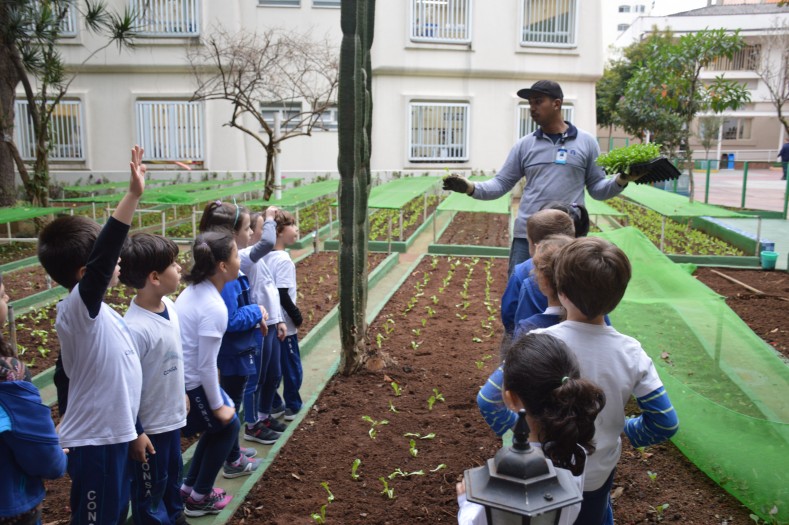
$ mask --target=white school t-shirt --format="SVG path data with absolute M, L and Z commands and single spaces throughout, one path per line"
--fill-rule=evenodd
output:
M 619 460 L 621 449 L 621 435 L 625 424 L 624 408 L 631 396 L 641 397 L 663 386 L 651 359 L 644 351 L 639 342 L 633 338 L 619 333 L 612 326 L 590 324 L 572 321 L 565 321 L 557 325 L 544 329 L 533 330 L 532 333 L 546 333 L 563 340 L 579 361 L 581 377 L 592 381 L 604 391 L 607 403 L 595 420 L 595 452 L 587 457 L 584 491 L 596 490 L 602 486 Z
M 79 293 L 79 284 L 57 305 L 56 326 L 64 370 L 69 379 L 68 406 L 59 428 L 60 443 L 62 447 L 97 446 L 129 442 L 137 438 L 135 426 L 139 408 L 142 383 L 142 373 L 139 359 L 130 333 L 122 317 L 106 304 L 102 303 L 97 316 L 92 319 Z
M 295 265 L 290 257 L 289 253 L 284 250 L 273 250 L 263 258 L 273 277 L 276 288 L 288 288 L 288 294 L 295 305 L 297 297 L 297 285 Z M 296 335 L 298 330 L 293 321 L 283 308 L 282 314 L 287 327 L 287 335 Z
M 199 336 L 218 338 L 220 343 L 228 325 L 228 310 L 219 292 L 211 281 L 207 280 L 195 285 L 190 285 L 176 298 L 175 305 L 179 319 L 183 352 L 185 387 L 187 391 L 203 386 L 207 398 L 212 409 L 219 408 L 223 403 L 218 380 L 217 358 L 220 344 L 216 344 L 212 349 L 199 348 Z M 201 377 L 211 375 L 211 384 L 203 384 Z
M 124 318 L 128 326 L 137 349 L 142 368 L 143 380 L 139 416 L 139 420 L 146 434 L 159 434 L 182 428 L 186 423 L 185 389 L 180 328 L 174 303 L 166 296 L 161 299 L 166 308 L 169 320 L 161 315 L 138 306 L 133 298 Z
M 250 285 L 250 299 L 253 304 L 262 305 L 268 313 L 267 325 L 275 324 L 283 321 L 283 314 L 279 300 L 279 293 L 269 268 L 262 258 L 253 263 L 250 257 L 252 246 L 238 251 L 241 264 L 241 270 L 248 278 Z

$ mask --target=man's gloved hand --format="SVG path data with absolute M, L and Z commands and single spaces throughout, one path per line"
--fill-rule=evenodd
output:
M 470 195 L 472 195 L 474 191 L 474 183 L 459 175 L 453 173 L 443 178 L 443 190 L 453 191 Z
M 616 181 L 619 186 L 624 186 L 631 182 L 637 181 L 648 172 L 634 172 L 629 174 L 623 173 L 619 173 Z

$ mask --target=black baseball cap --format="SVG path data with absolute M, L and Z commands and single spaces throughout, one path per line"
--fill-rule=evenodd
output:
M 537 94 L 549 95 L 553 99 L 563 99 L 563 93 L 560 85 L 556 82 L 548 80 L 539 80 L 532 85 L 531 88 L 525 88 L 518 91 L 517 94 L 520 98 L 527 99 L 531 96 Z

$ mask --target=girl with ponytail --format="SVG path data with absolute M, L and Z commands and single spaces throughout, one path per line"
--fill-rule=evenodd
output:
M 587 455 L 594 452 L 595 419 L 605 405 L 605 396 L 602 390 L 593 383 L 580 377 L 579 362 L 562 341 L 547 334 L 528 333 L 514 339 L 507 352 L 504 367 L 503 397 L 511 411 L 525 410 L 530 433 L 529 440 L 533 446 L 542 447 L 545 456 L 551 460 L 556 468 L 570 470 L 579 489 L 583 491 L 584 475 Z M 465 486 L 461 483 L 457 486 L 460 509 L 458 519 L 460 525 L 486 525 L 484 507 L 468 502 L 465 497 Z M 581 509 L 580 503 L 562 510 L 558 524 L 563 525 L 573 524 Z
M 192 251 L 194 262 L 190 272 L 182 278 L 190 284 L 178 297 L 175 304 L 179 319 L 183 351 L 185 385 L 190 407 L 187 417 L 187 423 L 181 432 L 186 436 L 201 433 L 188 473 L 181 487 L 181 495 L 184 499 L 184 512 L 188 517 L 219 513 L 232 499 L 224 490 L 213 487 L 213 483 L 237 439 L 240 427 L 233 402 L 220 386 L 217 371 L 217 358 L 228 321 L 228 311 L 220 293 L 227 283 L 234 281 L 238 276 L 240 264 L 237 247 L 231 233 L 227 231 L 201 233 L 195 240 Z

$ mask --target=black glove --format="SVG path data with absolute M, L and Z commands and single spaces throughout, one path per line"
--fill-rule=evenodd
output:
M 474 183 L 461 176 L 456 174 L 451 174 L 443 178 L 443 189 L 449 191 L 453 191 L 470 195 L 474 192 Z

